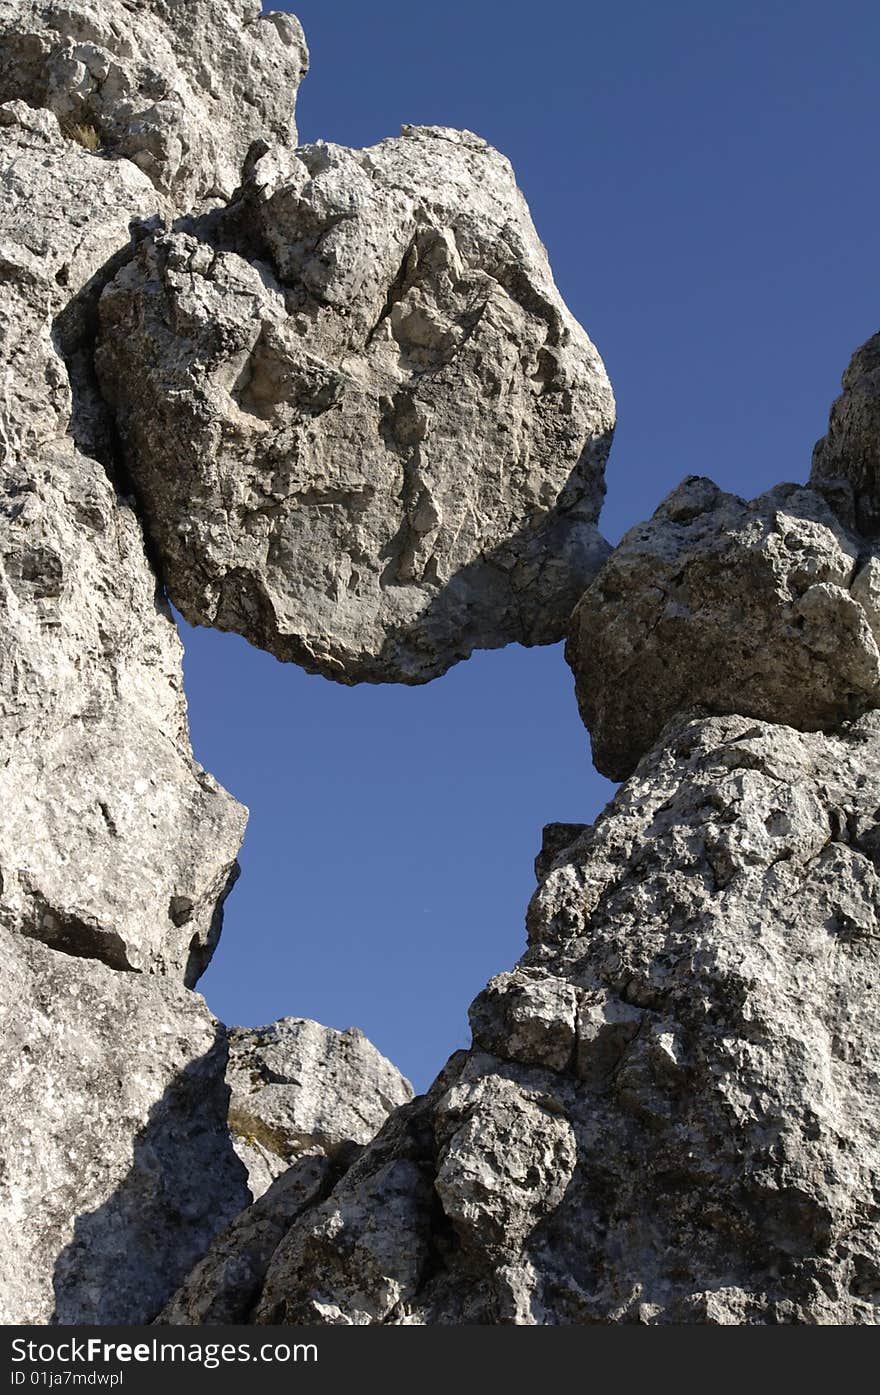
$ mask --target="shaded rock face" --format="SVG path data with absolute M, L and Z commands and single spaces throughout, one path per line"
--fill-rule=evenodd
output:
M 877 584 L 880 562 L 858 537 L 845 528 L 820 494 L 794 485 L 781 485 L 750 503 L 719 490 L 710 480 L 689 477 L 662 503 L 649 522 L 630 529 L 573 615 L 566 656 L 573 670 L 581 714 L 591 734 L 594 762 L 611 779 L 625 778 L 657 740 L 668 719 L 685 710 L 745 714 L 806 729 L 828 730 L 878 704 L 880 697 L 880 588 Z
M 259 1323 L 875 1323 L 880 1299 L 880 1248 L 875 1201 L 880 1161 L 877 1004 L 880 717 L 873 713 L 829 736 L 730 716 L 674 723 L 596 822 L 554 854 L 528 912 L 529 948 L 516 970 L 493 981 L 472 1007 L 473 1049 L 454 1056 L 428 1095 L 398 1110 L 327 1197 L 299 1215 L 273 1253 L 253 1316 Z
M 149 240 L 101 297 L 97 364 L 171 597 L 191 622 L 235 630 L 279 657 L 341 681 L 427 681 L 479 647 L 558 641 L 576 601 L 609 550 L 594 527 L 604 491 L 603 469 L 614 421 L 612 393 L 597 351 L 563 304 L 508 162 L 470 133 L 408 126 L 401 136 L 360 152 L 323 144 L 256 159 L 242 194 L 227 212 Z
M 0 452 L 0 902 L 4 973 L 0 991 L 0 1220 L 4 1236 L 0 1281 L 3 1322 L 140 1322 L 152 1316 L 248 1196 L 243 1169 L 228 1141 L 224 1030 L 185 985 L 195 983 L 219 936 L 222 899 L 233 879 L 246 812 L 195 763 L 189 745 L 177 633 L 150 566 L 133 504 L 113 485 L 112 431 L 90 371 L 89 340 L 99 288 L 163 204 L 147 177 L 129 162 L 98 159 L 62 135 L 55 115 L 14 102 L 0 106 L 0 155 L 5 195 L 0 212 L 0 325 L 3 359 Z
M 0 1162 L 4 1243 L 0 1257 L 0 1321 L 7 1323 L 138 1323 L 148 1321 L 205 1250 L 213 1236 L 248 1202 L 244 1171 L 229 1142 L 226 1119 L 228 1093 L 223 1077 L 226 1052 L 224 1033 L 198 995 L 154 975 L 116 972 L 100 963 L 70 956 L 1 930 L 4 972 L 0 981 Z
M 855 352 L 843 376 L 842 393 L 832 405 L 828 432 L 814 447 L 811 484 L 827 493 L 844 520 L 864 533 L 872 536 L 880 533 L 880 333 L 871 338 Z
M 332 1159 L 342 1150 L 370 1141 L 391 1111 L 412 1099 L 412 1086 L 358 1029 L 334 1030 L 307 1019 L 284 1018 L 263 1028 L 230 1028 L 227 1079 L 231 1089 L 229 1120 L 234 1144 L 249 1172 L 249 1184 L 255 1198 L 303 1152 L 321 1153 Z
M 252 141 L 260 139 L 294 147 L 297 138 L 293 114 L 296 91 L 309 63 L 300 23 L 291 14 L 263 13 L 259 0 L 85 0 L 0 0 L 0 100 L 18 99 L 55 113 L 70 136 L 93 149 L 132 161 L 160 191 L 184 208 L 210 197 L 229 198 L 239 182 L 242 163 Z

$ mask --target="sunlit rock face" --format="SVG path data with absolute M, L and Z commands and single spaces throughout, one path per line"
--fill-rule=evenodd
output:
M 820 493 L 794 485 L 781 485 L 750 502 L 720 491 L 710 480 L 691 477 L 670 494 L 650 520 L 631 529 L 575 609 L 566 654 L 575 675 L 578 701 L 599 770 L 615 780 L 628 776 L 671 718 L 685 711 L 745 714 L 807 730 L 830 730 L 880 702 L 880 558 L 842 524 Z
M 302 1154 L 321 1154 L 333 1159 L 343 1149 L 369 1142 L 393 1110 L 413 1098 L 412 1086 L 357 1028 L 339 1032 L 308 1019 L 284 1018 L 260 1028 L 235 1027 L 229 1030 L 230 1057 L 226 1075 L 231 1091 L 229 1117 L 234 1146 L 249 1172 L 249 1185 L 255 1199 Z
M 399 1109 L 329 1193 L 303 1204 L 273 1231 L 274 1252 L 234 1318 L 262 1323 L 775 1324 L 876 1323 L 880 1246 L 875 1200 L 880 1160 L 880 1024 L 874 985 L 880 965 L 877 912 L 880 847 L 880 717 L 873 713 L 829 736 L 734 716 L 675 722 L 593 825 L 574 830 L 566 847 L 553 825 L 528 917 L 529 947 L 516 969 L 493 980 L 472 1006 L 473 1046 L 453 1057 L 428 1094 Z
M 252 142 L 259 139 L 293 147 L 297 143 L 294 110 L 296 91 L 309 63 L 300 23 L 288 13 L 263 13 L 259 0 L 0 0 L 0 101 L 15 99 L 54 112 L 66 134 L 100 154 L 127 158 L 183 210 L 209 198 L 229 198 L 239 182 L 243 160 Z
M 555 642 L 562 636 L 573 606 L 609 551 L 595 527 L 604 491 L 603 469 L 614 422 L 613 396 L 599 356 L 562 301 L 508 161 L 467 131 L 406 127 L 401 136 L 362 151 L 321 144 L 286 153 L 273 150 L 255 161 L 248 182 L 228 211 L 151 239 L 101 296 L 97 365 L 170 595 L 191 622 L 236 630 L 277 656 L 339 680 L 426 682 L 478 647 Z

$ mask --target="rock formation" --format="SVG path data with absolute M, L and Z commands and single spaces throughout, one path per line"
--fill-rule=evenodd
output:
M 844 720 L 880 704 L 880 592 L 874 579 L 880 574 L 880 558 L 841 524 L 821 495 L 795 485 L 781 485 L 750 503 L 721 491 L 707 479 L 688 478 L 661 504 L 650 521 L 630 530 L 575 609 L 566 655 L 575 673 L 579 706 L 592 740 L 593 758 L 599 770 L 613 779 L 625 778 L 655 743 L 668 719 L 685 710 L 748 715 L 808 730 L 831 730 Z
M 814 448 L 811 484 L 825 490 L 845 521 L 871 536 L 880 533 L 880 334 L 876 334 L 855 352 L 843 376 L 843 392 L 832 406 L 828 432 Z
M 560 298 L 509 163 L 474 135 L 443 129 L 405 127 L 401 136 L 360 152 L 320 143 L 289 154 L 274 149 L 255 161 L 242 193 L 228 210 L 148 240 L 101 297 L 97 367 L 125 446 L 126 458 L 172 600 L 191 622 L 236 630 L 279 657 L 341 681 L 427 681 L 478 647 L 556 642 L 562 636 L 573 605 L 608 553 L 595 525 L 604 491 L 603 469 L 614 421 L 613 397 L 600 358 Z
M 0 396 L 0 936 L 6 973 L 0 991 L 1 1321 L 46 1323 L 593 1324 L 876 1324 L 880 1313 L 878 921 L 880 890 L 880 606 L 878 339 L 857 352 L 815 458 L 810 488 L 784 484 L 750 503 L 690 478 L 610 556 L 596 529 L 614 403 L 599 357 L 560 299 L 508 162 L 470 133 L 419 127 L 362 152 L 322 144 L 296 149 L 292 103 L 308 58 L 299 24 L 247 0 L 0 0 L 0 321 L 3 375 Z M 294 1018 L 228 1034 L 192 989 L 215 949 L 246 813 L 193 759 L 182 692 L 179 642 L 156 569 L 181 610 L 339 681 L 427 681 L 479 646 L 554 641 L 570 626 L 568 652 L 599 768 L 627 780 L 595 823 L 547 827 L 522 960 L 490 982 L 471 1007 L 472 1039 L 421 1098 L 363 1037 Z
M 880 1294 L 880 1240 L 876 1218 L 878 1081 L 877 918 L 880 785 L 880 715 L 872 713 L 828 736 L 733 716 L 675 722 L 593 826 L 551 857 L 528 913 L 529 947 L 517 969 L 494 980 L 470 1010 L 475 1045 L 453 1057 L 429 1094 L 398 1110 L 328 1196 L 299 1213 L 273 1253 L 250 1319 L 267 1323 L 874 1323 Z M 246 1321 L 245 1304 L 230 1313 Z
M 255 1199 L 299 1157 L 309 1152 L 334 1159 L 343 1148 L 369 1142 L 392 1111 L 413 1098 L 411 1085 L 357 1028 L 339 1032 L 307 1019 L 285 1018 L 261 1028 L 230 1028 L 227 1081 L 231 1089 L 229 1120 L 236 1150 L 248 1169 L 249 1186 Z
M 228 198 L 239 183 L 244 157 L 253 141 L 267 139 L 280 146 L 296 146 L 293 107 L 296 91 L 309 62 L 302 30 L 295 17 L 280 12 L 263 14 L 259 0 L 61 0 L 0 0 L 0 90 L 3 100 L 18 99 L 56 114 L 66 135 L 102 154 L 126 158 L 147 175 L 154 187 L 186 209 L 208 198 Z

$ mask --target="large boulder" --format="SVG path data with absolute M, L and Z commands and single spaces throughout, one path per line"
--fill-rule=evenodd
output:
M 351 1145 L 369 1142 L 392 1111 L 412 1098 L 412 1086 L 357 1028 L 338 1031 L 307 1019 L 288 1017 L 259 1028 L 234 1027 L 229 1030 L 230 1055 L 226 1076 L 231 1089 L 229 1119 L 234 1145 L 248 1169 L 250 1187 L 255 1199 L 303 1153 L 318 1153 L 332 1159 Z
M 808 730 L 828 730 L 880 703 L 880 594 L 877 559 L 864 549 L 864 542 L 845 528 L 820 494 L 794 485 L 781 485 L 751 502 L 723 492 L 707 479 L 689 477 L 662 503 L 650 520 L 630 529 L 573 614 L 566 655 L 575 675 L 579 707 L 591 735 L 594 762 L 611 779 L 625 778 L 657 740 L 666 722 L 682 712 L 739 713 Z
M 529 948 L 516 969 L 493 980 L 472 1008 L 473 1047 L 454 1056 L 429 1093 L 398 1110 L 328 1196 L 303 1209 L 274 1250 L 254 1312 L 258 1323 L 571 1323 L 872 1324 L 878 1321 L 880 1246 L 876 1200 L 880 1168 L 880 1011 L 873 988 L 880 970 L 880 716 L 872 712 L 831 737 L 730 715 L 675 724 L 597 820 L 560 849 L 556 825 L 528 916 Z
M 0 0 L 0 102 L 16 99 L 53 111 L 70 137 L 89 149 L 130 160 L 182 209 L 211 197 L 228 198 L 238 185 L 245 154 L 256 139 L 295 146 L 294 106 L 297 89 L 309 62 L 300 22 L 288 13 L 265 13 L 257 0 Z
M 277 656 L 341 681 L 427 681 L 479 647 L 553 642 L 562 637 L 571 609 L 609 550 L 596 529 L 614 415 L 612 392 L 597 352 L 561 300 L 509 163 L 474 135 L 438 128 L 404 128 L 403 135 L 362 151 L 321 144 L 254 160 L 247 185 L 228 211 L 147 241 L 101 297 L 97 364 L 171 599 L 191 622 L 236 630 Z
M 811 481 L 814 487 L 825 492 L 846 521 L 854 525 L 864 534 L 875 535 L 880 531 L 880 334 L 876 334 L 856 350 L 843 376 L 841 394 L 832 405 L 828 432 L 814 447 Z

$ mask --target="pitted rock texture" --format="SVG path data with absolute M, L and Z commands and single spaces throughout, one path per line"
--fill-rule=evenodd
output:
M 880 1235 L 875 1201 L 880 1167 L 880 1038 L 877 1001 L 880 838 L 880 714 L 871 713 L 831 736 L 730 716 L 674 723 L 597 820 L 561 848 L 553 826 L 543 878 L 528 912 L 529 948 L 516 969 L 493 980 L 472 1008 L 473 1048 L 454 1056 L 429 1093 L 398 1110 L 326 1198 L 299 1214 L 273 1253 L 252 1319 L 260 1323 L 520 1323 L 875 1324 L 880 1313 Z
M 255 1199 L 303 1153 L 319 1153 L 333 1159 L 352 1144 L 367 1144 L 393 1110 L 413 1098 L 411 1085 L 358 1029 L 335 1030 L 308 1019 L 284 1018 L 262 1028 L 230 1028 L 227 1079 L 231 1088 L 229 1119 L 234 1145 L 248 1169 L 250 1187 Z
M 244 1171 L 228 1140 L 224 1031 L 187 987 L 204 968 L 219 934 L 222 899 L 233 878 L 246 812 L 195 763 L 189 745 L 177 633 L 148 561 L 133 504 L 113 485 L 112 429 L 94 385 L 89 349 L 96 295 L 163 203 L 144 174 L 128 161 L 104 161 L 62 136 L 55 115 L 14 102 L 0 106 L 0 157 L 5 195 L 0 212 L 2 383 L 0 402 L 0 922 L 4 970 L 0 994 L 0 1193 L 2 1321 L 20 1323 L 137 1323 L 153 1317 L 215 1235 L 248 1199 Z
M 138 1323 L 149 1321 L 207 1248 L 214 1235 L 248 1202 L 244 1171 L 226 1132 L 225 1035 L 199 996 L 156 976 L 121 973 L 0 930 L 4 970 L 0 987 L 0 1170 L 3 1180 L 0 1214 L 4 1239 L 0 1261 L 0 1322 L 21 1324 Z
M 308 67 L 308 54 L 299 21 L 287 13 L 265 13 L 257 0 L 57 0 L 0 0 L 0 101 L 17 99 L 54 112 L 71 138 L 108 156 L 128 158 L 147 175 L 155 187 L 183 209 L 211 197 L 228 198 L 238 185 L 245 156 L 254 140 L 296 146 L 294 107 L 297 88 Z
M 880 333 L 872 337 L 855 352 L 843 376 L 842 393 L 832 405 L 828 432 L 814 447 L 811 483 L 826 492 L 844 520 L 871 537 L 880 533 Z
M 103 162 L 61 137 L 55 117 L 17 103 L 0 108 L 0 152 L 7 195 L 0 210 L 0 324 L 3 328 L 4 386 L 0 414 L 0 632 L 0 798 L 5 812 L 0 831 L 0 924 L 74 954 L 99 958 L 115 967 L 173 974 L 193 984 L 207 963 L 220 930 L 220 904 L 236 873 L 236 858 L 246 814 L 194 761 L 189 745 L 176 630 L 145 555 L 143 537 L 130 501 L 118 494 L 100 460 L 108 435 L 82 352 L 103 266 L 129 247 L 131 219 L 153 215 L 157 199 L 147 179 L 127 162 Z
M 256 159 L 243 192 L 229 210 L 150 240 L 103 294 L 97 364 L 104 393 L 114 407 L 130 470 L 171 598 L 191 622 L 235 630 L 279 657 L 341 681 L 428 681 L 477 648 L 554 642 L 562 636 L 572 608 L 609 550 L 595 528 L 604 490 L 603 469 L 615 417 L 611 390 L 599 356 L 562 301 L 508 161 L 468 132 L 406 127 L 400 137 L 360 151 L 322 144 Z
M 845 528 L 820 494 L 795 485 L 781 485 L 751 502 L 724 493 L 708 480 L 690 476 L 663 502 L 649 521 L 629 530 L 573 615 L 566 656 L 575 674 L 578 700 L 599 771 L 613 779 L 624 779 L 658 739 L 666 721 L 683 712 L 740 713 L 805 729 L 828 730 L 880 703 L 880 588 L 876 583 L 879 562 L 864 542 Z

